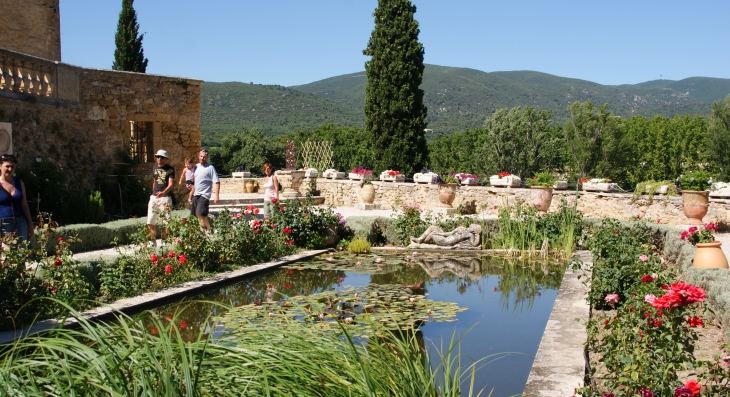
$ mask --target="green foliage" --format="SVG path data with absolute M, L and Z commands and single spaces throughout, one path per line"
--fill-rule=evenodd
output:
M 285 145 L 281 143 L 272 141 L 265 138 L 257 128 L 252 129 L 244 128 L 240 133 L 226 135 L 222 140 L 221 147 L 210 151 L 210 162 L 215 165 L 220 174 L 227 174 L 233 172 L 242 166 L 256 175 L 262 172 L 263 163 L 270 162 L 274 170 L 285 168 Z
M 428 214 L 425 220 L 421 218 L 422 211 L 417 203 L 413 205 L 401 205 L 401 211 L 394 216 L 393 227 L 397 239 L 397 243 L 404 245 L 408 245 L 410 241 L 410 237 L 420 237 L 430 224 L 430 217 Z
M 86 277 L 82 276 L 77 262 L 72 259 L 72 253 L 69 248 L 70 244 L 74 242 L 75 236 L 58 237 L 54 256 L 46 258 L 39 263 L 42 273 L 43 281 L 47 296 L 53 297 L 54 301 L 46 302 L 45 311 L 57 315 L 66 312 L 66 305 L 71 305 L 78 310 L 82 310 L 91 306 L 91 302 L 96 292 Z M 51 233 L 40 233 L 47 236 Z M 53 230 L 50 227 L 47 231 Z
M 560 156 L 562 142 L 559 129 L 551 126 L 551 113 L 547 111 L 538 111 L 531 107 L 515 107 L 511 109 L 499 109 L 484 122 L 484 134 L 480 137 L 476 147 L 477 173 L 492 175 L 504 170 L 508 170 L 513 174 L 525 178 L 543 169 L 552 169 L 560 166 Z
M 478 129 L 470 129 L 449 135 L 444 135 L 428 143 L 429 163 L 429 167 L 434 170 L 437 174 L 446 174 L 453 171 L 476 174 L 483 170 L 477 166 L 480 162 L 478 160 L 480 155 L 476 149 L 484 138 L 485 130 L 477 128 Z
M 530 187 L 536 186 L 545 187 L 551 187 L 555 184 L 556 180 L 549 171 L 544 171 L 536 174 L 531 178 L 527 180 L 527 186 Z
M 349 251 L 355 254 L 359 254 L 366 253 L 371 250 L 371 244 L 367 241 L 361 239 L 357 239 L 350 242 L 350 243 L 348 247 Z
M 692 170 L 684 172 L 678 179 L 679 185 L 682 190 L 702 191 L 709 190 L 713 182 L 713 176 L 709 171 L 698 169 L 700 170 Z
M 136 12 L 133 7 L 133 0 L 122 0 L 122 9 L 119 15 L 119 19 L 115 39 L 116 48 L 114 54 L 114 62 L 112 66 L 112 70 L 118 70 L 145 73 L 148 61 L 144 56 L 142 45 L 144 34 L 139 35 L 139 27 L 137 20 Z
M 651 256 L 652 253 L 660 252 L 661 248 L 657 246 L 657 239 L 654 231 L 641 222 L 632 223 L 629 227 L 625 227 L 617 220 L 606 218 L 599 224 L 588 230 L 585 246 L 593 252 L 593 261 L 591 285 L 591 290 L 588 297 L 589 302 L 593 308 L 604 308 L 608 306 L 605 300 L 606 294 L 619 294 L 619 304 L 623 304 L 632 287 L 640 283 L 643 276 L 654 273 L 661 273 L 661 264 L 657 257 L 643 263 L 639 258 L 643 255 Z
M 312 130 L 300 130 L 286 137 L 295 141 L 299 146 L 302 142 L 311 141 L 327 141 L 332 142 L 332 159 L 334 168 L 338 170 L 345 171 L 352 169 L 360 165 L 371 167 L 373 157 L 377 154 L 369 143 L 367 133 L 362 127 L 338 127 L 331 124 L 320 126 Z M 301 166 L 308 166 L 305 163 Z
M 88 197 L 88 216 L 90 220 L 90 223 L 103 223 L 106 217 L 104 211 L 104 201 L 102 197 L 100 191 L 96 190 L 91 193 Z
M 272 214 L 270 216 L 272 222 L 282 229 L 286 228 L 291 230 L 289 235 L 295 246 L 311 249 L 318 248 L 322 248 L 326 246 L 324 237 L 325 229 L 331 225 L 338 225 L 340 218 L 331 207 L 321 207 L 313 205 L 313 200 L 311 196 L 307 196 L 304 200 L 289 200 L 273 206 Z
M 667 180 L 657 181 L 651 180 L 638 183 L 634 192 L 634 196 L 648 195 L 650 197 L 654 195 L 662 186 L 667 186 L 667 196 L 677 196 L 678 192 L 677 187 L 673 181 Z
M 719 176 L 722 181 L 730 181 L 730 94 L 725 99 L 725 103 L 719 101 L 712 103 L 712 112 L 708 122 L 707 147 L 708 156 L 712 166 L 719 171 Z
M 367 83 L 365 87 L 365 123 L 372 146 L 378 148 L 378 156 L 373 158 L 373 168 L 378 173 L 386 169 L 400 170 L 404 174 L 409 175 L 421 170 L 427 161 L 427 147 L 424 133 L 427 110 L 423 103 L 423 90 L 419 88 L 422 82 L 424 67 L 423 60 L 424 52 L 423 45 L 418 42 L 418 22 L 413 18 L 417 8 L 407 0 L 380 0 L 374 13 L 375 25 L 367 46 L 363 54 L 371 57 L 365 64 Z
M 26 256 L 32 252 L 26 242 L 17 249 L 9 249 L 17 243 L 17 237 L 7 234 L 0 238 L 0 245 L 4 254 L 0 257 L 0 330 L 11 328 L 16 323 L 21 324 L 33 318 L 36 312 L 42 309 L 37 298 L 45 295 L 45 287 L 36 275 L 38 268 L 30 270 L 25 267 Z M 22 307 L 25 310 L 19 311 Z
M 610 148 L 611 144 L 621 139 L 618 120 L 607 110 L 609 104 L 604 104 L 596 110 L 592 101 L 581 103 L 577 101 L 567 108 L 570 116 L 564 127 L 565 140 L 569 155 L 569 164 L 582 178 L 592 172 L 596 171 L 601 161 L 608 157 L 604 155 L 604 148 Z M 602 173 L 601 177 L 611 177 Z

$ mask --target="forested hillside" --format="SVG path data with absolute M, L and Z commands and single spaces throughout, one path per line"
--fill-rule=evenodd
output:
M 624 118 L 640 115 L 650 117 L 656 114 L 672 117 L 678 114 L 692 114 L 709 115 L 712 102 L 722 99 L 730 93 L 730 79 L 695 77 L 677 81 L 659 80 L 633 85 L 609 86 L 532 71 L 496 72 L 488 73 L 472 69 L 426 65 L 422 87 L 425 92 L 424 100 L 428 110 L 428 127 L 434 131 L 430 138 L 478 127 L 498 109 L 519 106 L 531 106 L 537 109 L 551 111 L 554 121 L 561 123 L 568 118 L 567 107 L 576 101 L 591 101 L 596 104 L 608 103 L 610 112 Z M 364 126 L 364 89 L 366 78 L 363 72 L 329 78 L 305 85 L 290 87 L 257 85 L 241 83 L 204 83 L 202 90 L 201 108 L 203 139 L 206 145 L 218 143 L 221 134 L 238 131 L 243 127 L 258 127 L 265 135 L 272 136 L 303 129 L 312 129 L 327 123 L 345 126 Z

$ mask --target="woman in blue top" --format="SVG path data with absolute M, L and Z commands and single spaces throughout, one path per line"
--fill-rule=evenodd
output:
M 2 235 L 9 233 L 15 233 L 18 237 L 18 243 L 32 239 L 34 233 L 32 220 L 26 198 L 25 189 L 23 182 L 13 176 L 17 165 L 17 160 L 15 156 L 11 154 L 3 154 L 0 158 L 0 227 Z

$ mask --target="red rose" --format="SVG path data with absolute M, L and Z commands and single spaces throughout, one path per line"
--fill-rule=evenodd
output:
M 271 203 L 274 204 L 278 202 L 278 199 L 276 197 L 272 197 L 271 199 Z
M 292 229 L 291 229 L 287 227 L 286 227 L 282 229 L 283 233 L 288 235 L 292 233 Z
M 182 223 L 185 224 L 187 223 L 187 218 L 181 218 Z
M 701 390 L 701 384 L 699 384 L 696 380 L 692 379 L 687 382 L 684 386 L 691 390 L 693 396 L 699 395 Z
M 284 211 L 285 210 L 283 206 L 279 207 L 280 211 Z
M 700 318 L 695 316 L 693 317 L 688 317 L 688 319 L 687 320 L 691 328 L 692 327 L 703 327 L 704 325 L 703 320 Z
M 186 320 L 181 320 L 180 324 L 180 328 L 183 329 L 185 329 L 187 327 L 187 323 Z
M 293 240 L 290 240 L 286 242 L 286 245 L 292 245 L 294 244 Z
M 271 229 L 275 229 L 273 230 L 277 229 L 277 224 L 276 226 L 275 224 L 271 226 L 273 228 Z
M 167 256 L 169 257 L 167 258 L 173 258 L 177 255 L 174 252 L 170 251 Z
M 64 241 L 62 240 L 64 239 L 63 236 L 59 236 L 57 239 L 58 242 Z
M 165 266 L 165 269 L 164 269 L 167 274 L 168 272 L 168 274 L 172 272 L 172 266 L 170 265 Z
M 642 278 L 641 282 L 644 283 L 652 282 L 654 280 L 652 276 L 650 275 L 646 275 Z
M 154 335 L 158 334 L 158 329 L 155 327 L 154 326 L 151 330 L 151 333 Z
M 54 262 L 54 266 L 58 267 L 59 266 L 62 264 L 62 260 L 60 258 L 56 258 Z
M 156 262 L 158 261 L 158 256 L 156 254 L 152 254 L 150 257 L 151 261 Z
M 185 264 L 187 260 L 184 254 L 180 254 L 182 255 L 179 255 L 178 259 L 181 264 Z

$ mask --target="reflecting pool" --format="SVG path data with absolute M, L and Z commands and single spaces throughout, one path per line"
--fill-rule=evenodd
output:
M 539 262 L 526 262 L 505 258 L 447 253 L 379 253 L 355 256 L 348 254 L 323 255 L 308 261 L 293 264 L 191 298 L 191 300 L 206 300 L 238 306 L 281 304 L 288 297 L 317 295 L 334 291 L 338 293 L 375 284 L 383 286 L 403 286 L 417 295 L 434 302 L 452 302 L 465 311 L 449 311 L 450 322 L 430 321 L 428 315 L 418 329 L 425 345 L 431 351 L 436 365 L 438 357 L 434 350 L 447 346 L 453 335 L 460 339 L 462 369 L 481 357 L 491 356 L 486 365 L 480 365 L 476 373 L 476 389 L 486 389 L 485 396 L 492 388 L 494 397 L 518 395 L 522 393 L 563 276 L 564 265 Z M 219 306 L 196 302 L 184 311 L 185 331 L 194 336 L 202 328 L 210 327 L 205 320 L 211 316 L 224 316 Z M 176 304 L 159 309 L 164 314 L 171 314 L 179 308 Z M 358 313 L 348 314 L 357 320 Z

